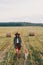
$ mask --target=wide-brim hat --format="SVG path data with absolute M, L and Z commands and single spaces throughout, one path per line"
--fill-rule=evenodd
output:
M 18 32 L 14 35 L 20 35 Z

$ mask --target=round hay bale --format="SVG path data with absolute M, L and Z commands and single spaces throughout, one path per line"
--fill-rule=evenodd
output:
M 35 36 L 35 33 L 34 32 L 30 32 L 29 35 L 30 36 Z
M 6 35 L 6 37 L 11 37 L 11 33 L 9 31 Z

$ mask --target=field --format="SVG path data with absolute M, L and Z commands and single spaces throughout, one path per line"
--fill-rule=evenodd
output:
M 43 65 L 43 27 L 38 27 L 34 26 L 36 27 L 30 26 L 26 27 L 0 27 L 0 65 Z M 22 44 L 21 53 L 21 57 L 18 59 L 16 59 L 14 45 L 13 44 L 13 40 L 15 35 L 13 35 L 17 32 L 19 32 L 22 39 Z M 24 49 L 27 48 L 29 53 L 28 58 L 25 62 L 24 53 Z M 10 32 L 11 33 L 11 37 L 6 37 L 6 33 L 7 33 Z M 34 32 L 35 36 L 29 36 L 29 32 Z

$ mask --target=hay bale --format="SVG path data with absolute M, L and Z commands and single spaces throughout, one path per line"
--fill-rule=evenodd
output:
M 6 35 L 6 37 L 11 37 L 11 33 L 9 31 Z
M 35 33 L 34 32 L 30 32 L 29 35 L 30 36 L 35 36 Z

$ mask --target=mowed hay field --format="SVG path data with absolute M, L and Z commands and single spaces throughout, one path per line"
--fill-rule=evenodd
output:
M 30 26 L 26 27 L 0 27 L 0 65 L 43 65 L 43 27 L 38 27 L 34 26 L 36 27 Z M 22 46 L 21 51 L 21 55 L 19 59 L 16 59 L 14 45 L 13 44 L 13 40 L 15 35 L 13 35 L 17 32 L 19 32 L 22 39 Z M 24 53 L 24 49 L 27 48 L 29 53 L 28 56 L 27 60 L 25 62 Z M 35 36 L 29 36 L 30 31 L 31 32 L 34 32 Z M 11 33 L 11 37 L 6 37 L 6 34 L 10 32 Z

